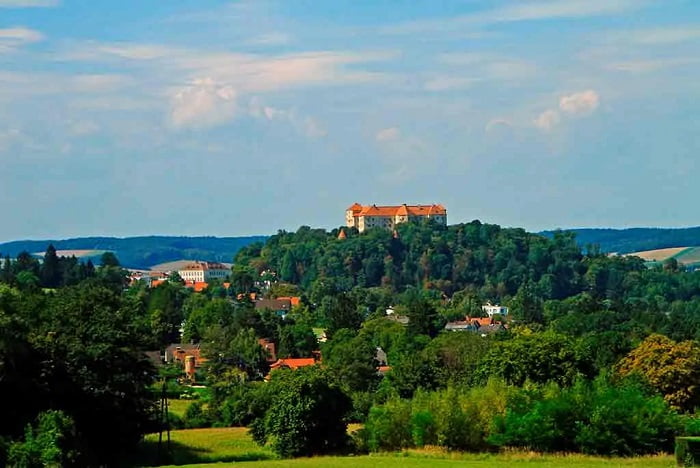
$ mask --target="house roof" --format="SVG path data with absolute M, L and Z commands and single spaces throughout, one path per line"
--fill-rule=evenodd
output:
M 180 271 L 193 271 L 216 270 L 228 270 L 229 268 L 225 265 L 221 263 L 217 262 L 207 262 L 195 261 L 185 265 L 181 267 Z
M 360 209 L 355 209 L 355 204 L 347 210 L 352 209 L 354 217 L 373 216 L 385 217 L 402 216 L 421 216 L 446 215 L 446 210 L 444 206 L 440 204 L 424 205 L 409 205 L 404 204 L 396 206 L 383 206 L 371 205 L 361 206 Z
M 195 360 L 195 367 L 200 367 L 200 365 L 208 361 L 202 355 L 199 344 L 184 344 L 175 343 L 177 344 L 172 344 L 166 348 L 165 353 L 166 361 L 177 361 L 184 362 L 186 356 L 194 356 Z
M 317 361 L 312 357 L 310 358 L 296 358 L 280 359 L 270 366 L 271 370 L 282 368 L 286 368 L 295 369 L 302 367 L 311 366 L 315 365 Z
M 292 301 L 288 298 L 283 299 L 277 298 L 279 299 L 261 299 L 255 302 L 255 309 L 270 309 L 276 311 L 282 310 L 287 311 L 291 311 Z
M 289 301 L 291 306 L 294 307 L 300 305 L 301 298 L 300 297 L 292 296 L 286 296 L 284 297 L 277 297 L 276 299 L 278 300 Z

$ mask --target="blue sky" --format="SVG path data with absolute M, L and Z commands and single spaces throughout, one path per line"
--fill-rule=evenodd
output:
M 450 224 L 474 219 L 533 230 L 561 227 L 687 226 L 700 224 L 697 206 L 700 188 L 695 178 L 700 154 L 700 3 L 696 0 L 366 0 L 142 1 L 0 0 L 0 240 L 98 235 L 262 235 L 304 224 L 331 228 L 343 223 L 343 210 L 352 203 L 444 203 Z

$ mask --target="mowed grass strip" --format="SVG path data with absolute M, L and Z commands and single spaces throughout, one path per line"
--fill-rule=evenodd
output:
M 500 454 L 467 454 L 455 453 L 449 458 L 439 458 L 434 455 L 425 456 L 411 451 L 398 454 L 378 454 L 361 456 L 335 457 L 321 457 L 262 461 L 226 464 L 205 464 L 188 466 L 188 468 L 205 468 L 242 466 L 246 468 L 259 468 L 263 467 L 278 468 L 288 467 L 293 468 L 348 468 L 352 467 L 363 468 L 421 468 L 434 467 L 495 468 L 507 466 L 520 466 L 530 468 L 668 468 L 676 466 L 673 457 L 666 455 L 632 458 L 615 458 L 593 457 L 581 455 Z
M 169 459 L 165 458 L 167 434 L 163 432 L 163 439 L 159 457 L 158 442 L 159 434 L 150 434 L 142 444 L 136 465 L 141 466 L 156 466 L 168 463 L 175 465 L 180 465 L 267 460 L 274 458 L 274 454 L 269 450 L 256 444 L 247 433 L 247 428 L 207 428 L 171 431 L 171 453 Z

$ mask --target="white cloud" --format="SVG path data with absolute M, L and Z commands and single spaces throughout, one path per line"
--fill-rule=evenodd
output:
M 575 18 L 611 15 L 622 13 L 642 7 L 647 3 L 643 0 L 566 0 L 564 1 L 552 1 L 518 2 L 492 11 L 484 15 L 484 20 L 496 22 L 509 22 L 566 18 Z
M 171 104 L 170 123 L 176 127 L 206 127 L 222 123 L 229 120 L 235 116 L 237 110 L 236 101 L 236 92 L 232 87 L 218 84 L 210 78 L 196 79 L 190 84 L 176 91 L 171 98 Z
M 20 8 L 43 7 L 51 7 L 56 6 L 60 3 L 59 0 L 0 0 L 0 8 Z
M 489 10 L 478 11 L 468 15 L 435 20 L 414 21 L 383 28 L 382 32 L 389 34 L 411 34 L 430 31 L 445 33 L 450 33 L 468 26 L 479 27 L 500 23 L 558 19 L 570 19 L 590 17 L 616 15 L 644 8 L 650 0 L 549 0 L 547 1 L 515 1 L 509 4 Z
M 573 114 L 580 114 L 584 115 L 592 113 L 598 108 L 600 100 L 597 92 L 593 90 L 584 91 L 561 97 L 559 103 L 560 110 L 566 113 Z
M 311 117 L 305 117 L 301 116 L 294 110 L 289 110 L 281 109 L 263 104 L 259 98 L 255 97 L 250 100 L 248 114 L 254 118 L 271 122 L 277 121 L 289 124 L 298 132 L 312 139 L 320 138 L 326 136 L 327 132 L 317 120 Z
M 392 127 L 388 128 L 385 128 L 377 132 L 375 136 L 376 141 L 381 142 L 385 142 L 394 141 L 398 140 L 401 136 L 401 130 L 397 127 Z
M 13 28 L 0 29 L 0 53 L 12 51 L 24 45 L 41 41 L 45 38 L 41 32 L 31 29 L 23 27 L 11 27 Z
M 549 109 L 540 114 L 533 122 L 535 126 L 542 130 L 547 131 L 551 130 L 560 123 L 561 119 L 560 114 L 555 110 Z
M 86 42 L 71 44 L 68 49 L 56 57 L 60 60 L 111 62 L 126 61 L 129 66 L 141 67 L 154 74 L 169 80 L 178 75 L 190 80 L 203 76 L 209 77 L 215 81 L 228 83 L 241 93 L 270 91 L 299 86 L 328 85 L 374 81 L 385 78 L 382 74 L 347 68 L 345 66 L 389 59 L 395 54 L 386 52 L 369 52 L 365 53 L 334 51 L 321 51 L 274 55 L 250 54 L 179 48 L 151 44 Z
M 560 97 L 559 101 L 558 110 L 554 109 L 548 109 L 541 113 L 533 122 L 536 127 L 544 131 L 550 131 L 562 122 L 562 116 L 582 116 L 589 115 L 595 111 L 599 106 L 600 102 L 600 98 L 597 92 L 593 90 L 587 90 Z

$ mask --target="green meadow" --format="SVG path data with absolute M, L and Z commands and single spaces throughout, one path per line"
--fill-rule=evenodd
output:
M 189 468 L 202 467 L 224 467 L 243 466 L 248 468 L 269 467 L 315 468 L 319 467 L 338 468 L 354 467 L 381 468 L 461 467 L 490 468 L 510 466 L 553 468 L 595 468 L 599 467 L 642 468 L 670 468 L 675 466 L 673 457 L 669 455 L 629 458 L 617 458 L 595 457 L 576 454 L 547 455 L 518 451 L 495 454 L 479 454 L 448 452 L 439 448 L 430 448 L 393 453 L 336 457 L 330 456 L 280 460 L 269 450 L 254 443 L 248 434 L 246 428 L 213 428 L 171 431 L 171 459 L 167 462 L 161 458 L 162 462 L 171 464 L 159 465 L 157 458 L 158 434 L 150 434 L 143 444 L 138 464 L 148 466 L 185 466 Z M 161 448 L 165 449 L 165 439 Z

